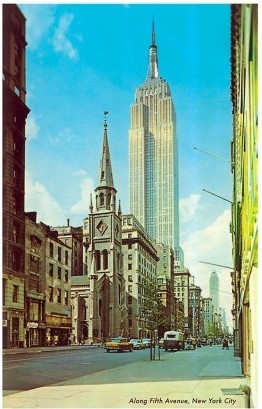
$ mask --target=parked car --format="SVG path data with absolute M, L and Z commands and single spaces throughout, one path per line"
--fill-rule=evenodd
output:
M 138 339 L 134 338 L 136 339 L 130 339 L 130 341 L 133 345 L 133 349 L 135 350 L 136 348 L 136 350 L 145 349 L 146 347 L 144 343 Z
M 142 342 L 145 346 L 146 348 L 150 348 L 151 342 L 152 341 L 148 338 L 142 338 Z
M 158 344 L 159 348 L 164 348 L 164 338 L 160 338 Z

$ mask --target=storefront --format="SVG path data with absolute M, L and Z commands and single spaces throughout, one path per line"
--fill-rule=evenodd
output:
M 46 340 L 46 345 L 50 346 L 61 345 L 67 345 L 69 344 L 69 340 L 72 330 L 71 318 L 69 317 L 62 316 L 56 315 L 47 315 L 46 320 L 47 318 Z

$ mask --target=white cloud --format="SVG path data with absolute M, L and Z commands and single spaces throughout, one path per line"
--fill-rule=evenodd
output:
M 196 213 L 200 206 L 199 203 L 201 196 L 196 194 L 189 194 L 191 195 L 187 198 L 183 199 L 180 200 L 179 205 L 179 213 L 181 222 L 188 222 Z
M 229 225 L 231 218 L 231 214 L 230 210 L 226 210 L 210 225 L 203 229 L 188 235 L 187 239 L 181 244 L 183 250 L 185 255 L 185 266 L 195 278 L 195 284 L 201 287 L 203 297 L 209 296 L 209 279 L 212 271 L 216 271 L 219 277 L 220 289 L 220 306 L 226 309 L 228 320 L 230 324 L 231 313 L 230 312 L 233 300 L 231 290 L 230 268 L 226 268 L 221 266 L 232 267 L 232 247 L 231 238 L 229 230 Z M 211 263 L 215 264 L 214 266 L 206 263 Z M 200 263 L 201 260 L 205 263 Z
M 27 19 L 26 26 L 27 31 L 26 38 L 28 43 L 28 47 L 34 50 L 38 48 L 39 45 L 44 38 L 48 37 L 50 28 L 54 22 L 54 18 L 55 6 L 46 4 L 44 6 L 40 4 L 35 4 L 25 5 L 21 4 L 19 6 L 24 14 L 25 14 Z
M 26 211 L 37 211 L 37 220 L 45 223 L 48 225 L 54 226 L 63 224 L 65 219 L 64 213 L 62 209 L 52 196 L 51 196 L 46 187 L 38 182 L 33 181 L 29 173 L 26 171 L 25 184 L 25 205 Z
M 71 59 L 75 59 L 77 56 L 77 51 L 74 47 L 71 42 L 67 37 L 67 32 L 74 17 L 72 14 L 65 14 L 60 18 L 57 29 L 55 31 L 53 42 L 54 48 L 57 53 L 62 53 L 66 55 Z
M 29 141 L 37 137 L 39 130 L 40 129 L 36 122 L 36 119 L 33 114 L 30 114 L 27 119 L 26 122 L 26 137 L 27 141 Z
M 86 178 L 80 183 L 81 196 L 80 200 L 78 202 L 71 206 L 70 212 L 73 214 L 86 215 L 89 213 L 90 195 L 92 192 L 93 196 L 93 206 L 94 204 L 94 193 L 93 195 L 94 189 L 94 181 L 90 178 Z
M 199 260 L 224 265 L 228 265 L 231 259 L 231 239 L 229 231 L 229 226 L 231 215 L 230 210 L 225 210 L 212 224 L 201 230 L 188 235 L 186 241 L 181 245 L 187 258 L 186 263 L 191 269 L 196 270 L 199 268 Z
M 80 169 L 76 171 L 72 174 L 75 176 L 79 176 L 82 177 L 86 176 L 86 171 L 82 169 Z

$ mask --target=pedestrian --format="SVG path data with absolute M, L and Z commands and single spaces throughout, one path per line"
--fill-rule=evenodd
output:
M 228 345 L 228 341 L 226 337 L 223 339 L 222 345 L 222 349 L 227 349 L 228 350 L 229 349 Z

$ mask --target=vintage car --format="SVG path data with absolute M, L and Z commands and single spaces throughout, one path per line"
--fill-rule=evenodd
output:
M 130 339 L 130 341 L 133 345 L 133 349 L 135 350 L 136 348 L 136 350 L 145 349 L 146 347 L 144 343 L 138 339 L 136 338 L 132 339 Z
M 117 337 L 115 338 L 111 338 L 111 340 L 104 343 L 104 349 L 108 352 L 113 351 L 120 352 L 127 351 L 132 352 L 133 350 L 133 346 L 132 342 L 130 342 L 128 338 Z

